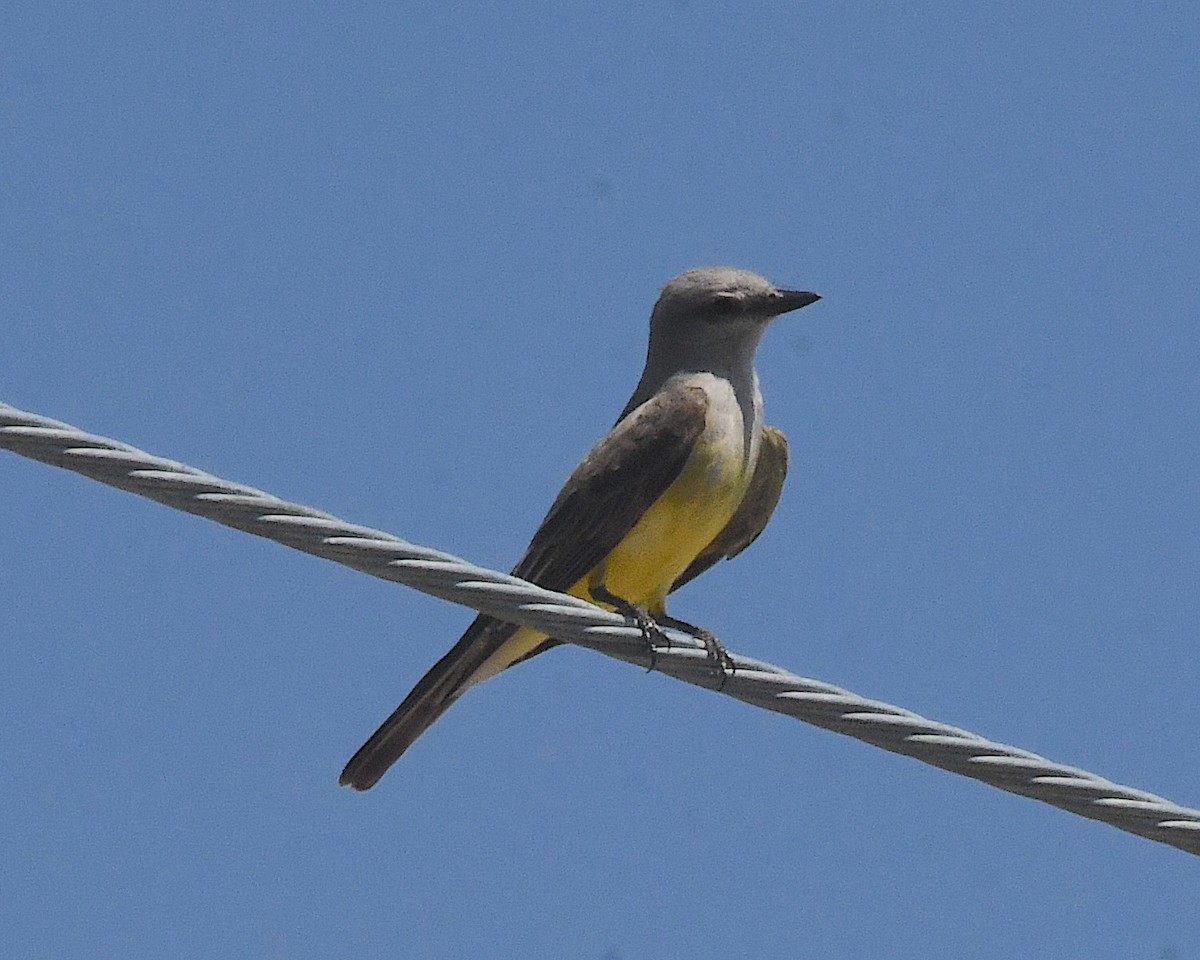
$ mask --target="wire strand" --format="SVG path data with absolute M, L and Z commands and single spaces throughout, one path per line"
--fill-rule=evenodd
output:
M 0 447 L 208 519 L 554 636 L 621 660 L 650 667 L 650 656 L 640 630 L 622 617 L 583 601 L 403 540 L 388 533 L 347 523 L 330 515 L 215 476 L 110 439 L 85 433 L 70 425 L 0 404 Z M 1195 854 L 1200 854 L 1200 810 L 1179 806 L 1163 798 L 921 716 L 902 708 L 865 698 L 826 683 L 797 676 L 780 667 L 734 654 L 735 673 L 721 681 L 699 640 L 668 630 L 673 646 L 656 651 L 653 667 L 659 672 L 923 762 Z

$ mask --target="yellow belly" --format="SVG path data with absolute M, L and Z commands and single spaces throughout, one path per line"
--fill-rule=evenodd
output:
M 599 579 L 611 594 L 647 608 L 653 616 L 663 615 L 668 592 L 679 576 L 728 523 L 744 497 L 752 468 L 743 466 L 740 445 L 700 443 L 677 479 L 600 565 L 565 592 L 595 603 L 588 586 Z M 473 685 L 494 675 L 543 644 L 545 635 L 524 627 L 505 643 L 469 682 Z
M 731 483 L 722 490 L 709 490 L 698 496 L 673 487 L 651 509 L 610 555 L 599 574 L 607 590 L 618 597 L 648 607 L 652 612 L 663 613 L 667 595 L 673 583 L 727 524 L 740 502 L 745 488 Z
M 612 595 L 647 608 L 653 616 L 663 615 L 668 592 L 681 574 L 727 525 L 742 502 L 750 482 L 758 452 L 758 435 L 751 438 L 751 451 L 745 450 L 742 414 L 727 383 L 714 381 L 713 389 L 729 389 L 728 402 L 713 405 L 705 428 L 679 476 L 602 563 L 574 584 L 566 593 L 596 603 L 588 587 L 600 581 Z M 494 675 L 540 646 L 546 636 L 524 627 L 500 648 L 469 681 L 473 684 Z
M 647 607 L 652 613 L 663 614 L 667 594 L 678 577 L 727 525 L 744 497 L 752 473 L 743 456 L 741 438 L 722 433 L 702 437 L 678 478 L 596 570 L 573 586 L 569 593 L 589 600 L 588 585 L 600 579 L 609 592 L 625 600 Z

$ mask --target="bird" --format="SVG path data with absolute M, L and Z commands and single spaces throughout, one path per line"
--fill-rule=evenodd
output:
M 820 300 L 818 293 L 780 288 L 753 272 L 729 267 L 706 267 L 687 271 L 666 282 L 651 313 L 647 355 L 641 378 L 612 429 L 598 442 L 571 473 L 512 573 L 517 577 L 613 609 L 635 622 L 652 645 L 664 625 L 698 635 L 723 672 L 733 665 L 713 634 L 666 614 L 666 596 L 724 559 L 738 555 L 762 533 L 779 500 L 787 470 L 788 448 L 783 432 L 763 424 L 763 401 L 753 361 L 763 333 L 775 318 Z M 339 784 L 367 791 L 467 689 L 560 643 L 546 635 L 481 614 L 344 767 Z

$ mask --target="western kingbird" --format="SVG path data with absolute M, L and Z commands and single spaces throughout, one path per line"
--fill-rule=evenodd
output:
M 724 671 L 728 657 L 712 635 L 666 615 L 666 595 L 721 560 L 738 554 L 761 534 L 779 499 L 787 469 L 787 444 L 782 432 L 763 425 L 763 404 L 753 360 L 761 337 L 771 319 L 819 300 L 816 293 L 779 289 L 755 273 L 729 268 L 703 268 L 686 272 L 666 283 L 651 315 L 648 353 L 641 379 L 614 427 L 574 469 L 513 572 L 514 576 L 612 608 L 636 620 L 650 643 L 659 624 L 679 627 L 699 636 Z M 543 634 L 481 614 L 346 765 L 339 782 L 361 791 L 371 788 L 400 756 L 468 688 L 559 643 Z

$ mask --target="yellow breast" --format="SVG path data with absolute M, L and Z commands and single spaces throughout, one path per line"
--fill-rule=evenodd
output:
M 680 475 L 668 490 L 657 500 L 602 565 L 603 583 L 612 594 L 649 608 L 652 613 L 662 613 L 668 591 L 680 575 L 729 522 L 746 493 L 757 455 L 757 435 L 751 434 L 752 450 L 746 450 L 746 425 L 727 382 L 718 380 L 719 386 L 710 387 L 710 412 L 706 425 Z M 590 575 L 569 592 L 588 599 L 586 589 Z

